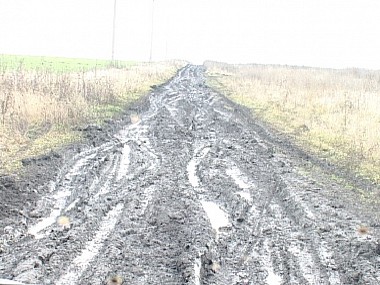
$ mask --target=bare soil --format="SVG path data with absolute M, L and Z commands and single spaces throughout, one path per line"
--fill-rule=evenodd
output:
M 75 145 L 45 156 L 24 161 L 26 172 L 22 177 L 0 177 L 0 277 L 30 284 L 53 284 L 62 285 L 85 284 L 141 284 L 216 284 L 227 285 L 260 284 L 276 285 L 295 284 L 380 284 L 379 214 L 375 206 L 361 198 L 362 192 L 347 189 L 347 183 L 331 179 L 334 168 L 318 161 L 299 150 L 287 140 L 254 118 L 243 108 L 236 105 L 205 85 L 205 68 L 189 65 L 179 71 L 175 77 L 164 85 L 155 87 L 149 96 L 125 112 L 124 116 L 101 127 L 91 125 L 81 130 L 87 134 L 89 144 Z M 366 195 L 376 195 L 376 185 L 368 185 Z

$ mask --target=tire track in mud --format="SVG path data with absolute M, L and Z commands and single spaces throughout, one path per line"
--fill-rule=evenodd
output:
M 380 274 L 377 270 L 380 260 L 376 252 L 376 232 L 360 236 L 355 229 L 364 222 L 333 196 L 325 184 L 299 173 L 296 159 L 290 157 L 262 130 L 236 106 L 205 85 L 203 67 L 187 66 L 167 83 L 155 89 L 149 96 L 149 108 L 140 114 L 134 114 L 130 122 L 110 140 L 96 147 L 91 147 L 79 153 L 66 163 L 55 181 L 51 182 L 48 194 L 39 201 L 32 220 L 27 230 L 29 235 L 1 256 L 0 274 L 28 284 L 106 284 L 113 275 L 121 276 L 126 284 L 211 284 L 232 285 L 255 284 L 279 285 L 292 284 L 380 284 Z M 71 224 L 62 226 L 55 223 L 60 216 L 67 216 Z

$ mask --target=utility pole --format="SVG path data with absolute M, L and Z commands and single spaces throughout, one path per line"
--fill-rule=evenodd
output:
M 151 34 L 150 49 L 150 53 L 149 62 L 152 62 L 152 56 L 153 42 L 154 26 L 154 0 L 152 0 L 152 14 L 151 19 L 152 17 L 151 22 L 152 20 L 151 25 Z
M 115 35 L 116 19 L 116 4 L 117 0 L 114 0 L 114 5 L 113 22 L 113 26 L 112 43 L 112 63 L 114 63 L 114 57 L 115 41 Z

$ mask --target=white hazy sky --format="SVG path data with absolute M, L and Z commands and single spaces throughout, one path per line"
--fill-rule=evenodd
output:
M 357 67 L 380 69 L 380 0 L 374 0 L 153 0 L 117 0 L 115 55 L 116 59 L 149 60 L 151 30 L 152 8 L 154 2 L 153 60 L 178 58 L 200 63 L 207 59 L 236 63 L 265 63 L 333 67 Z M 64 56 L 68 57 L 111 58 L 112 42 L 112 25 L 114 0 L 0 0 L 0 53 Z

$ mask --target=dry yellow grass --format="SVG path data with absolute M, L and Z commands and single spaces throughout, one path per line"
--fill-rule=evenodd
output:
M 126 106 L 148 92 L 151 85 L 163 83 L 171 77 L 185 63 L 174 62 L 146 63 L 139 63 L 123 68 L 107 68 L 90 71 L 81 71 L 55 72 L 51 70 L 18 68 L 14 69 L 0 68 L 0 173 L 12 171 L 19 167 L 21 159 L 46 152 L 60 145 L 79 139 L 78 134 L 72 130 L 77 126 L 93 122 L 99 122 L 111 117 L 122 110 Z
M 260 117 L 273 125 L 280 130 L 295 137 L 303 146 L 352 170 L 375 180 L 380 181 L 380 79 L 380 71 L 369 71 L 357 69 L 340 70 L 262 65 L 233 65 L 211 62 L 207 62 L 209 83 L 236 102 L 248 106 Z

